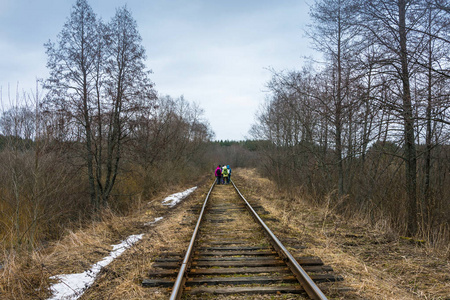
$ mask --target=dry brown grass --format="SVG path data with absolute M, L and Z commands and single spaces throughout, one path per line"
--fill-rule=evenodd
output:
M 182 228 L 179 224 L 184 214 L 184 210 L 206 192 L 200 189 L 173 209 L 161 204 L 162 199 L 169 194 L 187 189 L 192 186 L 174 187 L 165 191 L 139 205 L 134 213 L 128 216 L 118 216 L 107 210 L 102 213 L 101 221 L 85 224 L 75 231 L 68 231 L 64 238 L 41 249 L 30 252 L 17 253 L 5 251 L 0 263 L 4 261 L 4 268 L 0 270 L 0 299 L 46 299 L 50 294 L 48 289 L 51 283 L 50 276 L 65 274 L 80 273 L 89 269 L 95 263 L 108 256 L 112 249 L 112 245 L 117 244 L 131 234 L 145 234 L 143 239 L 102 270 L 95 283 L 95 288 L 89 289 L 81 299 L 147 299 L 151 296 L 157 295 L 159 291 L 152 291 L 142 288 L 140 283 L 150 268 L 153 259 L 168 247 L 181 250 L 183 246 L 176 243 L 183 239 L 185 234 L 189 234 L 189 228 Z M 145 223 L 150 222 L 161 215 L 165 218 L 153 226 L 144 226 Z
M 336 293 L 335 298 L 346 299 L 450 299 L 450 263 L 445 257 L 439 256 L 437 252 L 428 247 L 419 246 L 400 239 L 392 233 L 382 220 L 375 226 L 370 226 L 360 217 L 356 216 L 352 219 L 345 219 L 334 213 L 331 206 L 319 207 L 314 207 L 302 201 L 301 197 L 293 195 L 284 195 L 278 192 L 274 184 L 266 179 L 259 176 L 255 170 L 235 170 L 235 180 L 245 187 L 249 198 L 262 204 L 270 213 L 282 222 L 272 227 L 276 234 L 287 233 L 292 236 L 297 236 L 307 248 L 305 253 L 321 257 L 326 264 L 330 264 L 336 272 L 345 278 L 344 285 L 353 290 L 342 295 Z
M 43 274 L 45 271 L 41 265 L 36 262 L 44 260 L 43 259 L 40 252 L 35 252 L 30 256 L 24 256 L 20 253 L 10 251 L 10 252 L 4 254 L 2 258 L 4 263 L 4 267 L 0 272 L 0 299 L 45 299 L 47 295 L 45 291 L 49 283 L 48 277 Z

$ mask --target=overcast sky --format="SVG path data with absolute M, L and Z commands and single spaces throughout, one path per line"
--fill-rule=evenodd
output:
M 117 8 L 126 4 L 137 22 L 147 54 L 147 67 L 153 70 L 151 77 L 157 91 L 163 95 L 170 95 L 175 98 L 183 95 L 189 101 L 198 103 L 205 111 L 204 117 L 208 120 L 217 140 L 241 140 L 249 136 L 248 132 L 254 121 L 254 116 L 265 95 L 265 85 L 272 75 L 266 68 L 283 69 L 300 69 L 303 64 L 303 57 L 312 55 L 309 41 L 304 35 L 304 29 L 309 20 L 307 1 L 297 0 L 228 0 L 224 1 L 206 0 L 90 0 L 89 2 L 97 16 L 108 22 Z M 0 83 L 3 106 L 8 102 L 8 86 L 14 96 L 18 82 L 20 91 L 34 89 L 36 78 L 45 78 L 49 75 L 46 66 L 47 58 L 43 44 L 49 40 L 55 41 L 69 15 L 75 0 L 0 0 Z

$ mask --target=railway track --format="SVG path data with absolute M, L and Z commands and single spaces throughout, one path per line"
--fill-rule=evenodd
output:
M 342 277 L 334 275 L 330 266 L 325 266 L 318 257 L 294 257 L 271 231 L 258 214 L 267 214 L 262 207 L 251 207 L 232 181 L 232 185 L 212 185 L 202 206 L 192 209 L 199 212 L 199 217 L 195 224 L 195 228 L 187 250 L 185 254 L 168 252 L 156 260 L 149 274 L 149 278 L 143 281 L 142 285 L 148 287 L 172 287 L 170 299 L 193 298 L 201 297 L 207 293 L 209 298 L 215 295 L 252 294 L 259 298 L 267 294 L 290 294 L 297 299 L 327 299 L 322 290 L 315 283 L 341 281 Z

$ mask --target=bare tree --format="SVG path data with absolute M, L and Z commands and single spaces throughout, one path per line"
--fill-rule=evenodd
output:
M 440 129 L 443 124 L 439 124 L 438 118 L 442 119 L 446 119 L 445 112 L 449 109 L 448 96 L 448 90 L 444 87 L 448 81 L 448 77 L 442 67 L 448 64 L 448 60 L 447 53 L 449 48 L 448 43 L 438 37 L 448 35 L 449 31 L 448 26 L 448 14 L 430 0 L 425 2 L 426 13 L 422 23 L 416 28 L 418 32 L 424 35 L 425 44 L 425 48 L 422 55 L 416 59 L 421 71 L 414 77 L 419 81 L 418 86 L 419 91 L 417 97 L 421 98 L 423 103 L 418 105 L 419 114 L 418 127 L 418 141 L 423 131 L 425 147 L 424 151 L 423 168 L 423 188 L 422 199 L 420 207 L 422 219 L 422 226 L 428 227 L 428 232 L 432 222 L 430 212 L 433 200 L 433 187 L 431 182 L 433 161 L 432 156 L 433 151 L 441 142 L 445 143 L 445 139 L 439 138 Z M 422 119 L 425 123 L 424 130 L 420 130 Z
M 50 92 L 45 105 L 47 110 L 61 115 L 67 126 L 72 124 L 83 129 L 81 141 L 85 144 L 84 159 L 86 163 L 91 202 L 95 210 L 107 203 L 117 177 L 122 156 L 122 149 L 128 134 L 130 121 L 135 119 L 138 111 L 150 106 L 155 94 L 145 66 L 145 51 L 141 44 L 141 39 L 135 21 L 126 7 L 120 8 L 109 24 L 105 25 L 98 20 L 86 0 L 77 0 L 70 17 L 58 37 L 58 45 L 47 43 L 48 67 L 51 73 L 46 85 Z
M 330 60 L 331 66 L 328 71 L 331 72 L 332 86 L 329 91 L 333 100 L 332 105 L 329 109 L 333 112 L 332 121 L 334 128 L 334 135 L 336 162 L 338 173 L 338 192 L 341 197 L 344 193 L 344 178 L 343 135 L 345 115 L 345 100 L 347 96 L 348 86 L 349 78 L 345 78 L 351 69 L 350 61 L 352 54 L 355 50 L 355 38 L 358 32 L 354 21 L 356 9 L 354 1 L 348 0 L 322 0 L 315 3 L 310 12 L 313 22 L 310 26 L 309 35 L 312 39 L 316 49 L 324 53 Z
M 417 234 L 417 162 L 414 106 L 412 100 L 410 79 L 414 71 L 415 57 L 423 51 L 423 40 L 414 36 L 411 28 L 417 27 L 419 22 L 424 16 L 424 12 L 420 9 L 422 4 L 420 1 L 408 0 L 389 1 L 380 0 L 367 3 L 361 11 L 362 17 L 362 25 L 366 29 L 367 37 L 380 46 L 380 50 L 384 51 L 384 55 L 379 62 L 394 78 L 398 79 L 398 93 L 401 103 L 391 106 L 400 114 L 403 125 L 403 133 L 406 189 L 408 199 L 407 203 L 408 231 L 411 235 Z
M 160 96 L 155 102 L 153 107 L 147 110 L 141 110 L 138 118 L 131 123 L 130 130 L 131 146 L 129 150 L 130 156 L 139 166 L 139 171 L 145 193 L 152 193 L 157 187 L 157 180 L 168 182 L 179 179 L 179 175 L 173 177 L 174 173 L 181 174 L 188 168 L 202 170 L 200 165 L 204 162 L 203 158 L 206 144 L 212 137 L 212 133 L 207 122 L 202 118 L 203 112 L 197 105 L 190 103 L 182 97 L 175 99 L 169 96 Z M 192 169 L 187 173 L 192 174 Z
M 98 201 L 96 193 L 94 170 L 94 160 L 92 140 L 93 134 L 92 113 L 95 107 L 94 97 L 95 79 L 97 75 L 98 45 L 97 40 L 104 38 L 98 34 L 98 25 L 96 16 L 86 0 L 78 0 L 73 7 L 71 14 L 58 37 L 58 45 L 50 42 L 45 44 L 47 49 L 48 61 L 47 66 L 50 71 L 50 77 L 46 82 L 45 86 L 49 91 L 49 96 L 45 103 L 46 109 L 64 113 L 69 124 L 73 122 L 84 129 L 83 136 L 85 147 L 85 157 L 91 200 L 94 207 L 98 207 Z
M 116 14 L 107 26 L 106 59 L 104 68 L 106 73 L 105 80 L 105 91 L 103 102 L 99 104 L 101 115 L 98 119 L 97 128 L 98 136 L 95 154 L 97 191 L 104 205 L 107 203 L 118 174 L 120 161 L 122 156 L 122 148 L 129 134 L 129 122 L 137 117 L 140 110 L 147 110 L 156 96 L 148 76 L 150 72 L 146 71 L 145 60 L 145 50 L 141 44 L 142 40 L 137 28 L 137 24 L 126 7 L 117 9 Z M 103 153 L 103 144 L 105 144 L 105 153 Z

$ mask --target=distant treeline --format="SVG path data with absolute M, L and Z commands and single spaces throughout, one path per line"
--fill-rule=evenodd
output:
M 263 140 L 245 140 L 241 141 L 229 140 L 217 140 L 212 142 L 212 144 L 217 144 L 223 147 L 227 147 L 231 146 L 236 145 L 240 146 L 250 151 L 256 151 L 265 145 L 266 145 L 271 142 Z
M 225 164 L 229 165 L 233 168 L 240 167 L 255 167 L 258 165 L 259 155 L 259 150 L 269 141 L 247 140 L 243 141 L 225 140 L 218 141 L 213 141 L 209 143 L 209 156 L 208 160 L 212 162 L 210 169 L 213 175 L 214 167 L 218 164 Z

